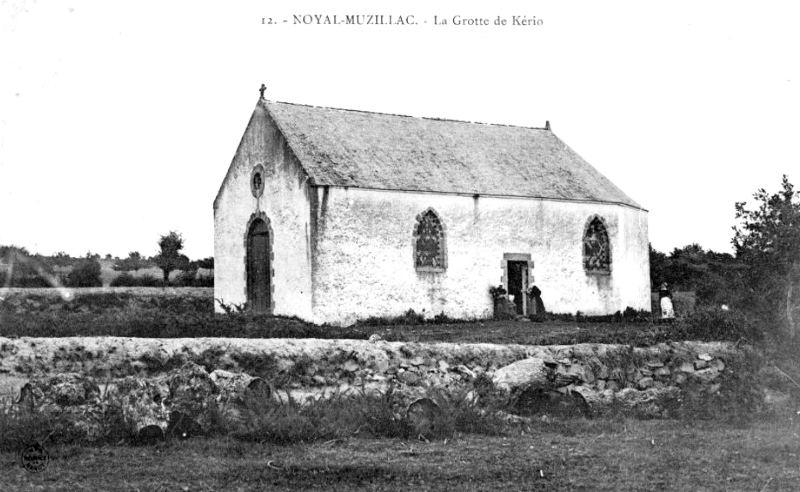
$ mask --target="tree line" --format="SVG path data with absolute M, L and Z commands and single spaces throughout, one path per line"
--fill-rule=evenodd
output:
M 769 194 L 763 187 L 753 194 L 754 205 L 749 208 L 747 202 L 736 202 L 734 206 L 736 223 L 733 227 L 733 254 L 704 250 L 698 243 L 675 249 L 668 255 L 650 248 L 650 269 L 653 289 L 666 282 L 672 290 L 696 291 L 698 302 L 708 305 L 726 305 L 766 323 L 769 328 L 795 338 L 799 329 L 800 313 L 800 196 L 784 174 L 779 192 Z
M 44 288 L 61 286 L 74 287 L 89 287 L 102 286 L 100 256 L 90 251 L 83 257 L 73 257 L 61 251 L 51 256 L 30 253 L 26 248 L 12 245 L 0 245 L 0 268 L 0 287 Z M 200 268 L 214 270 L 213 256 L 193 261 L 181 252 L 184 246 L 184 239 L 178 231 L 171 231 L 158 239 L 158 254 L 147 258 L 136 251 L 130 252 L 126 258 L 114 258 L 109 254 L 105 256 L 105 260 L 113 260 L 113 270 L 123 273 L 111 282 L 117 285 L 168 285 L 170 273 L 174 271 L 182 271 L 175 283 L 182 285 L 206 284 L 197 280 L 197 272 Z M 129 273 L 156 267 L 161 269 L 163 280 L 157 281 L 148 276 L 134 277 Z

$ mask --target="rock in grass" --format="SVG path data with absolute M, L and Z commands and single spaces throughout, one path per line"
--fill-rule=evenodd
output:
M 416 436 L 420 436 L 424 438 L 431 438 L 437 430 L 437 421 L 441 414 L 441 410 L 439 406 L 429 398 L 419 398 L 410 403 L 406 411 L 406 416 L 414 431 Z
M 19 399 L 13 413 L 34 412 L 45 415 L 53 420 L 54 430 L 60 433 L 77 433 L 89 441 L 94 441 L 105 435 L 104 420 L 105 410 L 100 398 L 100 390 L 96 383 L 87 377 L 78 374 L 68 373 L 44 378 L 34 379 L 25 384 L 21 390 Z
M 170 395 L 169 387 L 165 379 L 144 379 L 130 376 L 118 381 L 116 385 L 110 389 L 107 395 L 109 402 L 113 405 L 121 408 L 122 418 L 130 435 L 135 438 L 147 441 L 164 438 L 169 424 L 170 415 L 167 405 Z
M 31 380 L 22 387 L 20 396 L 19 403 L 30 408 L 38 407 L 48 404 L 60 406 L 73 406 L 85 404 L 97 400 L 100 395 L 100 390 L 97 384 L 84 376 L 73 373 L 69 373 Z
M 177 370 L 169 373 L 166 378 L 170 394 L 170 430 L 179 434 L 194 434 L 208 431 L 213 423 L 215 409 L 214 404 L 219 393 L 219 389 L 206 370 L 202 367 L 193 363 L 188 363 Z
M 268 383 L 259 377 L 255 377 L 245 373 L 237 373 L 221 370 L 215 370 L 210 374 L 210 378 L 217 386 L 220 392 L 220 401 L 225 400 L 230 400 L 235 402 L 242 403 L 248 398 L 253 396 L 269 398 L 272 392 Z

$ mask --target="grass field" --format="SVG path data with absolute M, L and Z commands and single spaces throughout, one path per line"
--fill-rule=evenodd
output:
M 50 448 L 52 460 L 47 470 L 35 475 L 17 466 L 18 456 L 13 453 L 0 453 L 0 481 L 5 491 L 24 490 L 212 491 L 225 490 L 367 490 L 506 491 L 527 490 L 564 491 L 800 491 L 800 443 L 797 421 L 777 418 L 744 426 L 705 421 L 700 422 L 609 420 L 541 420 L 511 428 L 502 436 L 458 435 L 446 441 L 425 442 L 393 439 L 364 439 L 356 437 L 336 441 L 284 446 L 243 442 L 227 438 L 178 440 L 147 447 L 117 446 L 92 447 L 66 446 Z
M 244 313 L 229 315 L 214 314 L 213 289 L 118 288 L 103 290 L 77 289 L 69 291 L 70 299 L 64 299 L 56 289 L 29 290 L 24 293 L 6 292 L 0 304 L 0 336 L 127 336 L 160 338 L 193 337 L 296 338 L 344 338 L 365 339 L 375 333 L 389 341 L 475 343 L 563 344 L 586 343 L 619 343 L 643 346 L 665 341 L 687 339 L 711 339 L 712 334 L 701 334 L 683 319 L 671 324 L 624 320 L 613 322 L 548 320 L 543 322 L 533 322 L 481 320 L 468 322 L 455 320 L 420 324 L 362 324 L 346 327 L 309 324 L 296 319 L 252 315 Z

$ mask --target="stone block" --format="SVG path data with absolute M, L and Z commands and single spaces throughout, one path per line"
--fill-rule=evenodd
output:
M 655 371 L 654 376 L 657 378 L 667 378 L 671 376 L 671 372 L 668 368 L 664 367 L 661 367 Z
M 720 372 L 714 369 L 710 368 L 706 368 L 695 372 L 690 375 L 692 378 L 698 381 L 703 384 L 709 384 L 720 376 Z
M 549 386 L 549 380 L 548 376 L 551 371 L 545 365 L 545 361 L 540 358 L 530 358 L 515 362 L 496 371 L 493 377 L 493 382 L 496 387 L 504 391 L 510 391 L 525 390 L 531 388 L 544 388 Z
M 654 382 L 653 378 L 649 377 L 644 377 L 637 381 L 637 387 L 640 389 L 646 389 L 652 386 Z

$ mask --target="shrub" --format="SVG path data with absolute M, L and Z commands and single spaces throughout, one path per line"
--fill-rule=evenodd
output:
M 157 278 L 149 274 L 138 277 L 136 277 L 126 272 L 124 272 L 113 279 L 110 285 L 113 287 L 162 287 L 166 285 L 163 280 Z
M 193 283 L 193 287 L 214 287 L 214 276 L 198 276 Z
M 735 310 L 725 311 L 715 307 L 708 307 L 697 311 L 692 315 L 678 321 L 671 332 L 683 339 L 691 339 L 707 341 L 746 341 L 752 343 L 761 342 L 763 338 L 763 331 L 754 318 L 743 311 Z
M 356 325 L 367 326 L 380 326 L 403 325 L 420 325 L 425 323 L 424 315 L 416 312 L 411 308 L 402 315 L 391 317 L 371 317 L 357 321 Z
M 186 271 L 182 271 L 171 284 L 180 287 L 214 287 L 214 280 L 213 276 L 197 276 L 197 270 L 188 270 Z
M 102 287 L 101 272 L 101 265 L 95 258 L 86 258 L 77 263 L 67 277 L 66 284 L 70 287 Z
M 175 286 L 184 287 L 189 287 L 193 286 L 196 280 L 196 270 L 189 270 L 185 271 L 181 271 L 177 276 L 171 283 Z
M 39 275 L 27 276 L 22 277 L 15 275 L 10 276 L 4 272 L 0 272 L 0 288 L 4 287 L 21 288 L 45 288 L 54 287 L 53 282 L 49 281 L 45 278 Z
M 114 278 L 110 283 L 110 287 L 122 287 L 133 286 L 135 279 L 131 274 L 127 273 L 122 273 Z

